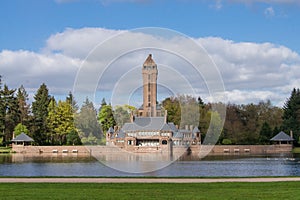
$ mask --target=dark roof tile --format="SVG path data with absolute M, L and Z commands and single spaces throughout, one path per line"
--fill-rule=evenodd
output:
M 280 132 L 272 138 L 269 140 L 274 141 L 291 141 L 295 140 L 288 135 L 282 131 Z
M 26 135 L 26 134 L 22 132 L 21 134 L 16 137 L 11 141 L 16 142 L 33 142 L 34 140 L 30 137 Z
M 121 128 L 125 131 L 134 131 L 143 130 L 147 131 L 156 130 L 161 130 L 163 127 L 165 123 L 164 122 L 164 117 L 135 117 L 135 119 L 133 123 L 125 123 L 123 127 Z

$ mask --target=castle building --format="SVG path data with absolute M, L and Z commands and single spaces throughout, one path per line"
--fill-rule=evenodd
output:
M 153 59 L 151 53 L 145 61 L 142 67 L 143 85 L 143 104 L 138 111 L 138 116 L 131 116 L 131 121 L 125 124 L 120 128 L 109 128 L 106 134 L 106 144 L 117 146 L 123 149 L 134 152 L 147 152 L 172 151 L 173 148 L 180 147 L 188 147 L 191 145 L 201 145 L 201 135 L 199 129 L 196 127 L 185 125 L 186 129 L 180 129 L 172 122 L 167 122 L 167 111 L 164 112 L 164 116 L 162 116 L 161 109 L 157 102 L 157 81 L 158 71 L 157 66 Z

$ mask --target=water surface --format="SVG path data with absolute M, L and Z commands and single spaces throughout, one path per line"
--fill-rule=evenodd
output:
M 147 173 L 127 173 L 109 168 L 94 158 L 87 156 L 83 157 L 73 156 L 39 156 L 31 157 L 12 154 L 13 155 L 0 155 L 0 176 L 83 176 L 81 177 L 88 176 L 94 177 L 105 176 L 143 176 L 166 177 L 188 176 L 193 177 L 240 177 L 263 176 L 300 176 L 300 157 L 297 155 L 282 155 L 266 156 L 262 155 L 258 156 L 209 156 L 201 160 L 198 158 L 189 157 L 184 157 L 174 162 L 169 166 L 159 170 Z

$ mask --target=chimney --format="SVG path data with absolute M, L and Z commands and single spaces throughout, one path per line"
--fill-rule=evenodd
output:
M 188 130 L 188 125 L 185 125 L 185 130 Z
M 290 132 L 290 137 L 293 138 L 293 133 L 291 129 Z
M 134 121 L 134 119 L 133 110 L 130 115 L 130 122 L 133 123 Z
M 190 131 L 193 131 L 193 125 L 190 125 Z
M 164 119 L 164 123 L 167 123 L 167 117 L 168 113 L 167 115 L 167 110 L 165 110 Z

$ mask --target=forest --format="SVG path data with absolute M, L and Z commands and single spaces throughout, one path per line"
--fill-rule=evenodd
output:
M 35 94 L 31 103 L 29 103 L 28 95 L 25 89 L 22 85 L 16 89 L 11 89 L 2 81 L 0 75 L 0 145 L 5 146 L 9 145 L 14 136 L 16 136 L 23 132 L 34 139 L 36 145 L 79 145 L 105 144 L 105 134 L 109 127 L 120 126 L 129 121 L 131 112 L 136 112 L 136 108 L 129 105 L 117 106 L 113 107 L 103 99 L 100 108 L 96 109 L 93 103 L 87 98 L 79 108 L 71 92 L 66 96 L 65 100 L 56 100 L 50 93 L 45 83 L 41 84 Z M 240 105 L 229 103 L 226 104 L 226 116 L 223 128 L 218 141 L 219 144 L 270 144 L 270 139 L 282 130 L 288 134 L 292 131 L 295 141 L 295 145 L 298 145 L 300 133 L 300 90 L 294 88 L 282 108 L 271 105 L 271 101 L 262 101 L 256 104 L 250 103 L 251 104 Z M 165 98 L 160 104 L 163 109 L 167 110 L 168 116 L 168 121 L 174 123 L 183 129 L 185 125 L 197 125 L 202 134 L 203 139 L 210 123 L 212 115 L 218 116 L 218 112 L 212 111 L 212 106 L 217 106 L 216 103 L 204 103 L 200 97 L 196 98 L 188 95 L 179 95 L 179 96 Z M 190 115 L 190 109 L 195 110 L 199 110 L 199 115 Z

